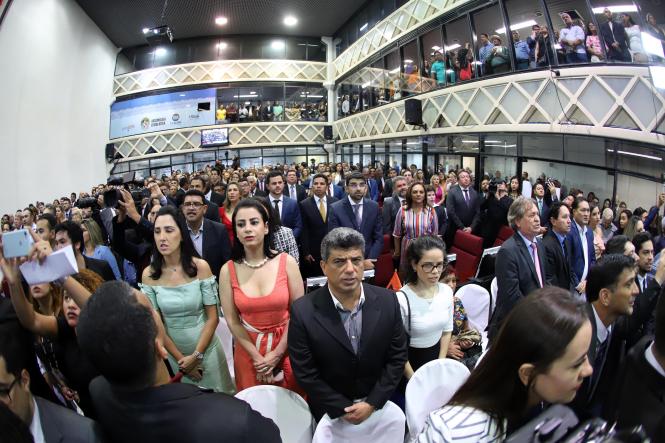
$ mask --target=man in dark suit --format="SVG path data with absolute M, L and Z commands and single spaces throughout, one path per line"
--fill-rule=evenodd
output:
M 395 192 L 389 197 L 384 198 L 382 210 L 383 228 L 383 233 L 385 234 L 392 235 L 397 212 L 400 210 L 405 203 L 406 195 L 408 188 L 407 182 L 405 178 L 400 176 L 396 176 L 391 181 L 391 186 Z
M 220 222 L 219 205 L 224 203 L 220 195 L 208 190 L 206 181 L 201 177 L 195 177 L 190 180 L 190 190 L 196 190 L 200 192 L 204 195 L 206 209 L 204 213 L 205 218 L 215 222 Z M 205 197 L 206 195 L 217 200 L 217 202 L 211 201 L 210 198 Z
M 379 201 L 382 201 L 385 196 L 384 192 L 386 185 L 387 179 L 383 175 L 383 168 L 379 167 L 374 168 L 370 168 L 370 173 L 375 181 L 376 182 L 379 194 Z
M 616 415 L 610 417 L 611 421 L 617 420 L 618 429 L 624 429 L 642 425 L 650 439 L 655 442 L 665 441 L 665 300 L 660 300 L 657 305 L 656 312 L 656 326 L 654 339 L 647 336 L 642 338 L 630 351 L 617 379 L 619 383 L 615 391 L 617 395 L 614 403 L 617 407 Z
M 206 201 L 202 193 L 195 189 L 191 189 L 186 193 L 182 207 L 182 211 L 185 217 L 189 235 L 199 256 L 204 259 L 208 263 L 215 278 L 218 279 L 220 270 L 224 263 L 230 259 L 231 247 L 229 236 L 225 226 L 222 223 L 214 222 L 203 217 L 206 211 Z
M 543 287 L 545 283 L 546 273 L 545 265 L 546 257 L 542 243 L 536 238 L 540 231 L 540 222 L 537 208 L 533 200 L 524 197 L 520 197 L 511 204 L 508 214 L 508 221 L 516 232 L 513 236 L 503 243 L 496 257 L 496 273 L 498 289 L 496 304 L 496 308 L 490 323 L 489 336 L 490 340 L 494 338 L 498 332 L 502 322 L 517 302 L 534 290 Z
M 577 197 L 572 204 L 572 210 L 573 222 L 568 236 L 571 246 L 570 260 L 574 287 L 579 294 L 585 293 L 586 278 L 589 270 L 595 262 L 595 255 L 593 243 L 593 233 L 588 227 L 590 215 L 590 208 L 588 202 L 582 197 Z
M 334 197 L 340 200 L 344 197 L 344 191 L 342 187 L 337 185 L 333 183 L 329 172 L 324 172 L 323 174 L 328 180 L 328 187 L 326 192 L 328 196 Z
M 446 198 L 446 206 L 449 223 L 448 244 L 453 244 L 455 233 L 459 228 L 469 233 L 474 232 L 478 226 L 480 221 L 480 199 L 477 193 L 471 186 L 471 181 L 469 173 L 465 170 L 461 170 L 458 175 L 458 186 L 452 186 Z
M 378 185 L 376 181 L 370 173 L 370 169 L 366 167 L 362 169 L 363 178 L 364 177 L 367 184 L 367 192 L 366 196 L 372 200 L 378 203 L 380 194 Z
M 95 272 L 106 281 L 110 281 L 115 280 L 115 276 L 108 262 L 90 257 L 84 256 L 81 252 L 81 248 L 83 244 L 83 231 L 79 225 L 71 221 L 66 221 L 55 226 L 55 249 L 57 250 L 72 246 L 77 263 L 79 269 L 88 269 Z
M 367 185 L 362 174 L 356 172 L 346 176 L 346 190 L 348 197 L 341 200 L 332 205 L 328 217 L 328 227 L 330 231 L 338 227 L 345 227 L 354 229 L 361 233 L 366 240 L 365 255 L 365 269 L 374 269 L 374 263 L 383 249 L 383 238 L 381 214 L 377 203 L 364 197 Z
M 320 266 L 321 256 L 321 243 L 323 239 L 328 232 L 328 225 L 327 221 L 331 205 L 338 199 L 326 195 L 326 190 L 328 186 L 328 182 L 326 178 L 323 174 L 317 174 L 313 177 L 311 188 L 313 195 L 299 203 L 303 226 L 301 238 L 301 249 L 303 260 L 301 260 L 305 277 L 312 277 L 324 275 Z
M 249 175 L 251 176 L 246 177 L 250 187 L 249 194 L 252 197 L 267 197 L 267 193 L 258 188 L 257 183 L 257 179 L 255 176 Z
M 608 21 L 600 25 L 600 30 L 601 38 L 607 49 L 607 54 L 608 60 L 624 62 L 631 62 L 631 56 L 628 48 L 629 44 L 627 38 L 624 26 L 620 23 L 613 20 L 613 13 L 606 7 L 603 13 Z
M 572 294 L 575 288 L 571 274 L 570 257 L 571 245 L 570 240 L 567 236 L 571 228 L 570 212 L 567 206 L 557 201 L 552 204 L 549 211 L 550 219 L 550 228 L 543 237 L 542 243 L 545 249 L 546 259 L 546 265 L 545 267 L 547 284 L 569 290 Z
M 266 177 L 266 181 L 269 192 L 268 199 L 271 205 L 279 212 L 282 225 L 291 228 L 296 239 L 299 240 L 302 227 L 302 222 L 297 200 L 292 199 L 284 194 L 284 177 L 280 171 L 272 170 Z
M 359 424 L 386 404 L 401 379 L 407 359 L 406 338 L 397 301 L 392 291 L 362 283 L 365 244 L 362 234 L 348 228 L 336 228 L 323 239 L 321 267 L 328 280 L 327 285 L 292 303 L 289 327 L 289 355 L 294 373 L 299 384 L 305 390 L 314 417 L 318 420 L 325 414 L 334 419 L 340 417 L 353 424 Z
M 169 376 L 163 361 L 168 355 L 164 346 L 165 334 L 161 320 L 145 297 L 123 281 L 102 285 L 89 300 L 79 319 L 77 333 L 80 349 L 90 359 L 101 374 L 90 383 L 90 391 L 100 424 L 112 442 L 124 442 L 163 443 L 189 441 L 217 441 L 223 434 L 225 441 L 281 442 L 279 431 L 272 421 L 263 417 L 244 402 L 226 394 L 217 393 L 186 383 L 170 383 Z
M 0 400 L 30 428 L 31 435 L 35 441 L 47 442 L 80 443 L 101 441 L 101 433 L 97 425 L 91 420 L 77 414 L 73 411 L 33 395 L 31 391 L 31 379 L 28 370 L 30 359 L 30 347 L 25 347 L 17 335 L 2 333 L 0 337 Z
M 307 192 L 304 186 L 298 184 L 297 174 L 295 169 L 290 169 L 286 175 L 286 188 L 284 193 L 288 197 L 292 199 L 297 201 L 298 203 L 307 198 Z
M 549 220 L 549 212 L 550 208 L 546 201 L 545 196 L 545 190 L 544 185 L 540 182 L 536 182 L 533 188 L 533 198 L 538 208 L 542 226 L 548 226 Z
M 588 360 L 593 367 L 593 375 L 585 379 L 574 400 L 570 405 L 578 416 L 583 419 L 593 416 L 605 416 L 612 415 L 609 399 L 611 391 L 616 388 L 616 376 L 626 351 L 626 341 L 632 337 L 641 329 L 652 313 L 658 300 L 658 293 L 652 299 L 636 297 L 639 293 L 635 280 L 636 273 L 634 260 L 630 257 L 618 254 L 610 254 L 602 257 L 600 261 L 591 268 L 586 284 L 587 310 L 592 328 L 592 338 L 588 353 Z M 665 263 L 657 273 L 657 279 L 661 284 L 665 278 Z
M 649 232 L 644 231 L 636 234 L 633 238 L 632 243 L 638 258 L 636 261 L 637 267 L 636 282 L 639 292 L 638 298 L 642 299 L 647 298 L 651 299 L 655 296 L 654 292 L 660 292 L 660 286 L 650 274 L 654 259 L 654 247 L 652 238 Z M 653 310 L 646 324 L 644 330 L 640 330 L 636 336 L 627 341 L 630 348 L 644 335 L 653 335 L 655 327 L 655 319 Z

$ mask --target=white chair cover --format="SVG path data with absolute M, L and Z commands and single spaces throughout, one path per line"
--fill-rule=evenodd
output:
M 491 308 L 490 316 L 492 315 L 495 309 L 498 290 L 498 282 L 496 277 L 494 277 L 491 283 L 491 289 L 490 293 L 491 297 L 491 305 L 490 310 Z
M 474 369 L 477 368 L 480 363 L 485 357 L 488 351 L 489 351 L 489 347 L 487 346 L 483 346 L 483 350 L 481 354 L 475 364 Z
M 423 428 L 429 413 L 446 404 L 468 377 L 470 372 L 465 365 L 455 360 L 446 358 L 430 361 L 418 369 L 407 383 L 405 398 L 406 419 L 409 430 L 409 441 L 414 441 Z
M 362 442 L 403 443 L 405 434 L 405 416 L 399 407 L 389 400 L 383 408 L 373 413 L 369 418 L 359 425 L 354 425 L 341 418 L 330 419 L 326 413 L 320 421 L 315 431 L 312 443 L 357 443 Z
M 461 287 L 455 294 L 461 300 L 467 314 L 471 326 L 482 333 L 487 327 L 489 321 L 490 295 L 487 290 L 480 286 L 475 284 L 468 284 Z
M 233 346 L 233 337 L 231 332 L 224 317 L 220 317 L 218 325 L 216 329 L 215 334 L 219 337 L 225 354 L 228 367 L 231 377 L 235 379 L 234 369 Z
M 314 421 L 308 406 L 304 399 L 294 392 L 280 387 L 269 385 L 260 385 L 251 387 L 237 393 L 236 397 L 247 402 L 255 410 L 265 417 L 271 419 L 279 429 L 283 443 L 311 443 L 313 433 Z M 224 436 L 219 436 L 222 441 Z

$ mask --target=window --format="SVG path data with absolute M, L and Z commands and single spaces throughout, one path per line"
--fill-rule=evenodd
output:
M 418 49 L 417 40 L 413 40 L 402 47 L 403 67 L 403 95 L 404 97 L 421 92 L 420 77 L 420 72 L 419 68 L 420 64 L 420 57 L 418 53 Z
M 585 48 L 585 33 L 586 25 L 591 19 L 591 13 L 588 9 L 585 0 L 572 0 L 564 3 L 554 3 L 549 7 L 550 17 L 554 28 L 553 33 L 556 42 L 555 46 L 556 52 L 556 61 L 560 64 L 586 63 L 590 60 Z M 580 43 L 576 37 L 580 36 L 583 40 Z
M 445 51 L 446 73 L 448 76 L 448 83 L 454 83 L 471 79 L 473 75 L 474 60 L 473 49 L 471 44 L 472 40 L 469 24 L 467 17 L 465 16 L 445 25 L 444 29 L 445 41 L 444 49 Z
M 629 171 L 652 177 L 659 180 L 663 180 L 663 171 L 665 171 L 665 152 L 660 149 L 640 146 L 636 144 L 628 142 L 608 142 L 606 148 L 611 151 L 616 155 L 617 165 L 617 170 Z
M 458 136 L 453 136 L 453 150 L 456 152 L 478 152 L 479 148 L 478 135 L 460 135 Z
M 606 198 L 611 198 L 614 181 L 613 176 L 607 171 L 590 167 L 563 164 L 549 161 L 530 160 L 528 161 L 523 161 L 522 170 L 528 173 L 529 177 L 535 178 L 544 175 L 560 182 L 569 190 L 573 188 L 582 189 L 584 193 L 593 192 L 598 196 L 601 202 Z
M 613 161 L 607 159 L 613 156 L 612 151 L 608 152 L 605 147 L 606 143 L 604 139 L 597 137 L 564 136 L 564 160 L 577 163 L 606 167 L 613 167 Z
M 477 39 L 476 43 L 478 64 L 479 69 L 475 72 L 479 76 L 483 76 L 508 72 L 511 70 L 510 53 L 508 50 L 509 41 L 507 37 L 499 6 L 495 5 L 484 9 L 474 14 L 473 18 Z
M 442 41 L 441 28 L 437 27 L 436 29 L 430 31 L 421 37 L 421 44 L 423 52 L 422 81 L 422 90 L 425 92 L 433 89 L 437 86 L 441 86 L 445 84 L 445 65 L 443 62 L 443 45 Z
M 545 158 L 555 160 L 563 160 L 563 140 L 562 136 L 558 135 L 530 134 L 524 134 L 522 137 L 522 156 L 527 157 Z
M 535 66 L 534 52 L 540 28 L 546 26 L 545 17 L 539 7 L 540 3 L 535 3 L 530 0 L 505 0 L 505 8 L 510 24 L 509 28 L 512 34 L 516 60 L 516 66 L 518 70 L 527 69 Z
M 399 53 L 397 49 L 385 56 L 384 65 L 387 72 L 386 78 L 388 86 L 389 94 L 388 100 L 391 101 L 397 100 L 402 98 L 402 88 L 400 79 L 401 77 L 401 63 Z
M 513 156 L 517 156 L 517 135 L 505 135 L 500 133 L 498 134 L 488 134 L 484 136 L 484 148 L 483 152 L 489 154 Z

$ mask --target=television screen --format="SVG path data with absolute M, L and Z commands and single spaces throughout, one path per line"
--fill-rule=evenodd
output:
M 223 146 L 229 144 L 228 135 L 228 128 L 216 128 L 214 129 L 205 129 L 201 130 L 201 148 L 210 147 Z

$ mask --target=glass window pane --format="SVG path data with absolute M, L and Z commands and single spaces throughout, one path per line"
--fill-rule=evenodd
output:
M 430 31 L 421 37 L 421 43 L 423 50 L 424 57 L 422 73 L 422 90 L 425 92 L 433 89 L 437 86 L 441 86 L 445 84 L 446 70 L 445 64 L 443 58 L 443 46 L 440 26 L 435 29 Z
M 453 150 L 456 152 L 477 152 L 479 149 L 478 135 L 459 135 L 457 136 L 453 136 Z
M 473 49 L 471 45 L 472 40 L 468 20 L 465 16 L 445 25 L 445 49 L 446 72 L 449 76 L 449 83 L 454 83 L 458 81 L 465 81 L 472 79 L 475 64 L 474 63 Z
M 206 161 L 210 161 L 214 162 L 216 158 L 215 159 L 216 152 L 214 151 L 206 151 L 202 152 L 197 152 L 193 153 L 193 160 L 196 162 Z
M 121 163 L 117 163 L 113 169 L 113 174 L 123 173 L 129 171 L 129 162 L 123 162 Z
M 476 45 L 478 53 L 479 69 L 478 74 L 483 75 L 489 75 L 508 72 L 511 70 L 510 57 L 507 47 L 509 43 L 505 32 L 505 28 L 498 5 L 495 5 L 473 14 L 473 18 L 477 37 Z
M 555 160 L 563 160 L 563 138 L 559 135 L 524 134 L 522 137 L 522 157 L 528 157 L 543 158 Z
M 191 163 L 192 161 L 192 154 L 185 154 L 183 155 L 175 155 L 171 156 L 171 160 L 173 164 L 187 163 Z
M 150 160 L 150 164 L 151 168 L 166 166 L 170 165 L 170 157 L 168 156 L 164 156 L 166 157 L 161 157 L 152 159 Z
M 571 63 L 585 63 L 590 61 L 585 48 L 585 34 L 586 24 L 591 18 L 591 13 L 587 8 L 585 0 L 571 0 L 564 3 L 555 3 L 549 6 L 550 16 L 554 29 L 554 35 L 556 42 L 556 55 L 558 63 L 562 64 Z
M 498 171 L 501 177 L 511 177 L 517 175 L 517 158 L 513 158 L 496 156 L 481 156 L 482 176 L 488 175 L 491 179 L 496 176 Z
M 535 178 L 544 175 L 563 184 L 567 191 L 573 188 L 581 189 L 584 193 L 593 192 L 602 201 L 606 198 L 611 198 L 614 181 L 613 176 L 605 170 L 588 167 L 569 165 L 549 161 L 533 160 L 527 162 L 523 162 L 522 168 L 523 172 L 527 172 L 529 176 Z
M 517 156 L 517 135 L 494 134 L 485 135 L 484 148 L 484 153 L 513 156 Z
M 401 64 L 399 50 L 395 50 L 385 56 L 384 62 L 387 73 L 386 79 L 389 92 L 389 101 L 397 100 L 402 98 L 400 77 L 401 75 Z
M 413 40 L 402 47 L 403 61 L 403 83 L 404 87 L 403 96 L 407 96 L 421 92 L 420 77 L 420 73 L 419 69 L 420 63 L 420 58 L 417 47 L 417 41 Z
M 546 26 L 545 17 L 540 8 L 540 3 L 535 3 L 530 0 L 505 0 L 505 4 L 506 12 L 509 18 L 517 62 L 517 69 L 525 69 L 536 66 L 535 57 L 536 41 L 541 37 L 541 43 L 539 47 L 545 45 L 546 40 L 542 40 L 541 27 Z
M 606 150 L 606 143 L 604 139 L 596 137 L 565 136 L 564 139 L 564 159 L 571 162 L 601 166 L 613 166 L 612 161 L 607 160 L 613 155 Z
M 286 58 L 290 60 L 307 60 L 307 52 L 309 41 L 306 39 L 301 38 L 297 38 L 288 44 L 286 48 Z
M 130 169 L 134 171 L 142 169 L 147 169 L 149 166 L 149 160 L 139 160 L 137 161 L 132 161 L 130 165 Z
M 618 174 L 617 181 L 617 185 L 616 198 L 618 203 L 622 202 L 626 202 L 630 210 L 640 206 L 647 209 L 651 208 L 657 200 L 658 195 L 662 192 L 662 184 L 658 182 L 630 176 L 622 174 Z M 611 199 L 611 194 L 605 196 Z
M 241 53 L 240 42 L 236 39 L 227 38 L 221 39 L 215 42 L 216 60 L 230 60 L 239 59 Z
M 612 142 L 607 144 L 607 150 L 616 152 L 617 159 L 617 170 L 629 171 L 653 177 L 659 180 L 663 179 L 663 173 L 665 170 L 665 154 L 662 150 L 658 149 L 640 146 L 636 144 L 627 142 Z

